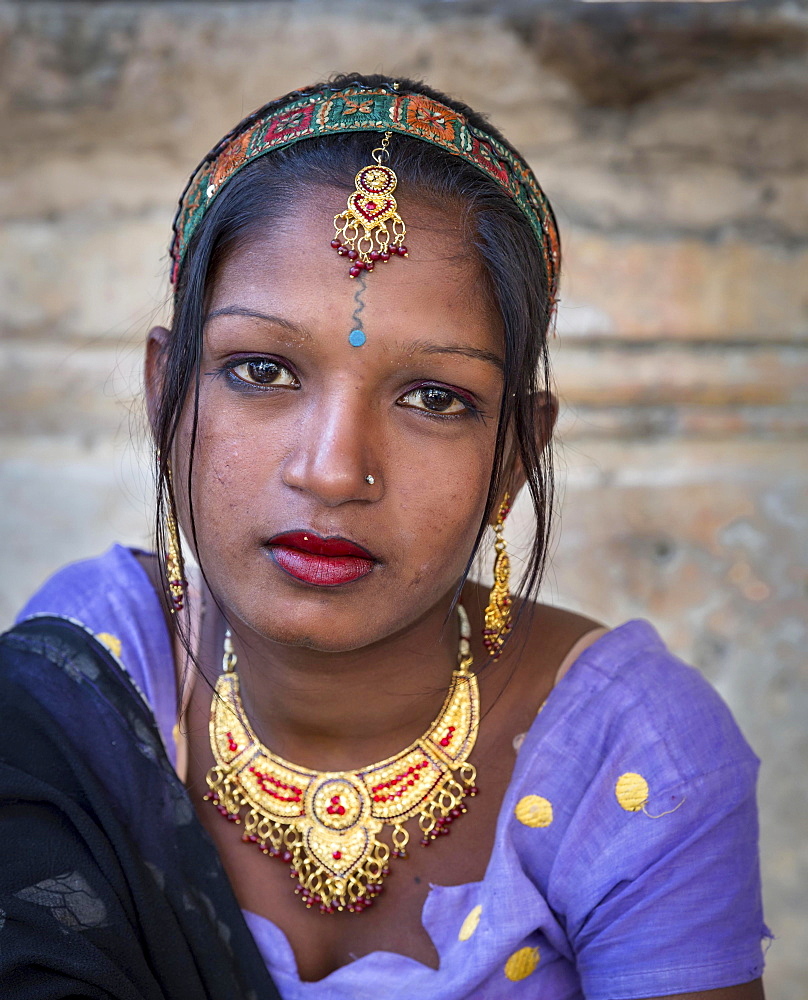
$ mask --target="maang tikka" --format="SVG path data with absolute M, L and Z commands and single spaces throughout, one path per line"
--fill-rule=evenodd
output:
M 484 613 L 483 642 L 490 656 L 497 659 L 501 653 L 507 636 L 512 626 L 511 618 L 512 600 L 509 589 L 510 577 L 510 565 L 504 537 L 504 522 L 510 510 L 510 494 L 506 492 L 500 505 L 496 521 L 493 527 L 495 535 L 495 546 L 494 581 L 489 597 L 489 602 Z
M 334 217 L 335 235 L 330 246 L 351 261 L 349 276 L 354 279 L 364 271 L 371 272 L 377 262 L 387 263 L 393 255 L 408 257 L 408 250 L 404 243 L 407 228 L 398 212 L 396 200 L 392 193 L 399 182 L 395 172 L 382 161 L 389 159 L 388 146 L 393 133 L 388 131 L 384 136 L 381 145 L 373 150 L 371 155 L 374 163 L 362 168 L 355 176 L 355 191 L 349 196 L 346 210 Z

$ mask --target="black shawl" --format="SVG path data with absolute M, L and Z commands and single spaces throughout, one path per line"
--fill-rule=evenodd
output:
M 60 618 L 31 619 L 0 637 L 0 995 L 6 1000 L 54 1000 L 86 998 L 125 1000 L 273 1000 L 279 997 L 242 915 L 217 854 L 166 755 L 149 708 L 109 652 L 79 625 Z

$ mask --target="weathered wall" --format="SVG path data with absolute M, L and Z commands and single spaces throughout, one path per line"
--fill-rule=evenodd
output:
M 195 160 L 245 111 L 295 86 L 350 67 L 419 76 L 485 110 L 529 157 L 558 211 L 567 255 L 555 361 L 562 403 L 560 458 L 567 472 L 563 527 L 545 594 L 613 623 L 637 614 L 651 617 L 675 649 L 702 668 L 728 700 L 763 762 L 760 797 L 768 918 L 779 939 L 771 950 L 767 986 L 770 1000 L 801 1000 L 808 988 L 808 803 L 803 772 L 808 755 L 808 579 L 806 575 L 808 334 L 808 8 L 804 2 L 656 3 L 386 3 L 43 3 L 29 1 L 0 5 L 0 397 L 3 537 L 0 618 L 4 623 L 43 576 L 66 560 L 98 551 L 114 539 L 147 544 L 149 532 L 143 421 L 138 400 L 141 339 L 166 299 L 165 248 L 175 200 Z

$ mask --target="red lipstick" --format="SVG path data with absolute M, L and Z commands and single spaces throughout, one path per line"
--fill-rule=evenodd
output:
M 295 531 L 274 535 L 267 544 L 271 557 L 276 565 L 292 577 L 310 585 L 332 587 L 356 581 L 370 572 L 376 560 L 366 549 L 342 537 L 323 537 L 311 531 Z

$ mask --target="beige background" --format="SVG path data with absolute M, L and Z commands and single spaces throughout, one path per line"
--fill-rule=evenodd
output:
M 762 761 L 760 796 L 767 917 L 778 938 L 769 952 L 768 993 L 773 1000 L 801 1000 L 808 992 L 808 808 L 804 770 L 808 757 L 806 425 L 808 421 L 808 3 L 765 2 L 689 3 L 465 2 L 39 3 L 0 3 L 0 412 L 1 518 L 0 624 L 7 624 L 27 594 L 58 565 L 120 541 L 148 544 L 150 486 L 139 397 L 141 344 L 147 327 L 164 312 L 167 235 L 176 199 L 193 164 L 241 115 L 271 97 L 337 70 L 359 69 L 420 76 L 488 113 L 531 161 L 558 211 L 567 255 L 555 356 L 562 410 L 559 451 L 566 483 L 560 534 L 544 596 L 615 624 L 631 616 L 649 616 L 675 650 L 702 669 L 725 696 Z M 518 507 L 510 536 L 521 535 Z

